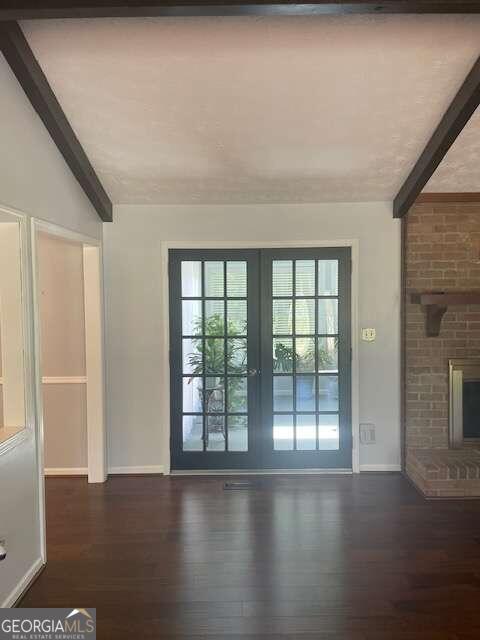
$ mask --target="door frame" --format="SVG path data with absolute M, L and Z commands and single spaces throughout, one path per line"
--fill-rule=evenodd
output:
M 351 248 L 351 346 L 352 350 L 351 369 L 351 407 L 352 429 L 352 473 L 360 473 L 359 448 L 359 394 L 358 307 L 359 240 L 355 239 L 344 239 L 342 240 L 292 241 L 273 241 L 267 242 L 255 241 L 161 241 L 161 286 L 163 311 L 162 316 L 163 327 L 162 340 L 162 369 L 161 374 L 163 383 L 161 387 L 160 404 L 160 417 L 163 436 L 163 466 L 165 474 L 170 474 L 170 463 L 171 457 L 170 442 L 171 426 L 170 403 L 170 359 L 169 355 L 170 343 L 170 297 L 169 274 L 169 249 L 192 249 L 196 250 L 209 249 L 246 249 L 301 248 L 324 248 L 347 247 Z M 324 471 L 332 474 L 332 469 Z M 285 474 L 292 473 L 288 469 Z
M 41 330 L 39 300 L 39 273 L 37 239 L 40 232 L 80 244 L 83 249 L 84 271 L 83 276 L 84 286 L 86 367 L 86 378 L 77 378 L 74 382 L 86 384 L 87 408 L 87 446 L 88 482 L 93 483 L 106 482 L 107 476 L 106 426 L 105 401 L 105 363 L 103 267 L 102 244 L 100 240 L 75 232 L 61 226 L 32 217 L 30 234 L 31 238 L 34 340 L 35 366 L 35 390 L 38 420 L 38 448 L 39 474 L 41 486 L 41 495 L 44 495 L 45 477 L 44 452 L 43 391 L 41 360 Z

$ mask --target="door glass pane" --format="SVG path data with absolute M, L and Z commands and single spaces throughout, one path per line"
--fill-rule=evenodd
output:
M 247 339 L 238 338 L 227 339 L 227 371 L 230 373 L 235 373 L 239 374 L 246 373 L 247 369 Z
M 293 415 L 274 415 L 273 424 L 274 448 L 276 450 L 293 450 L 294 440 Z
M 183 335 L 200 335 L 202 332 L 202 305 L 200 300 L 184 300 L 182 303 L 182 331 Z
M 318 295 L 323 296 L 338 295 L 338 260 L 318 260 Z
M 191 339 L 183 339 L 182 343 L 183 351 L 183 374 L 202 374 L 203 370 L 202 341 L 201 339 Z
M 294 352 L 293 351 L 293 340 L 290 338 L 273 338 L 273 371 L 277 373 L 291 373 L 293 369 Z
M 227 311 L 228 335 L 247 335 L 247 300 L 227 300 Z
M 202 377 L 183 377 L 183 413 L 203 413 L 203 381 Z
M 296 376 L 296 411 L 315 411 L 315 376 L 311 375 L 302 375 L 300 376 Z
M 241 412 L 247 412 L 248 390 L 248 377 L 228 377 L 228 412 L 236 413 Z
M 338 368 L 339 321 L 338 282 L 339 273 L 338 260 L 272 260 L 273 311 L 272 316 L 273 420 L 274 450 L 315 451 L 319 449 L 339 449 L 338 413 L 339 409 Z M 320 425 L 320 444 L 318 440 L 318 425 Z
M 201 261 L 183 261 L 181 264 L 182 297 L 199 297 L 202 295 L 201 278 Z
M 274 376 L 273 383 L 273 405 L 274 411 L 293 411 L 293 376 Z
M 338 411 L 339 404 L 338 395 L 338 376 L 323 375 L 319 377 L 319 411 Z
M 338 337 L 322 337 L 318 339 L 318 372 L 331 371 L 338 371 Z
M 315 260 L 297 260 L 295 264 L 296 276 L 296 296 L 315 296 Z
M 220 336 L 224 334 L 224 300 L 205 300 L 205 335 L 210 336 Z
M 318 334 L 338 334 L 338 299 L 318 299 Z
M 335 450 L 339 449 L 339 421 L 338 414 L 334 414 L 330 415 L 326 414 L 321 414 L 318 416 L 319 420 L 319 450 Z
M 273 334 L 287 335 L 292 333 L 292 300 L 273 300 Z
M 315 334 L 315 299 L 297 299 L 295 302 L 295 331 L 296 335 Z
M 247 297 L 247 263 L 244 261 L 227 261 L 227 297 Z
M 297 446 L 297 450 L 316 450 L 316 414 L 309 414 L 307 415 L 297 415 L 296 440 Z
M 205 379 L 204 406 L 204 411 L 207 413 L 220 413 L 225 411 L 225 393 L 224 378 L 216 376 L 214 377 L 208 377 Z
M 225 420 L 225 416 L 219 416 L 206 416 L 206 425 L 207 429 L 206 436 L 207 439 L 206 444 L 206 451 L 225 451 L 226 447 Z
M 248 451 L 248 416 L 228 416 L 228 451 Z
M 249 262 L 245 260 L 207 260 L 200 261 L 181 261 L 181 284 L 182 298 L 179 302 L 182 313 L 182 368 L 179 391 L 182 395 L 182 451 L 216 452 L 229 451 L 248 452 L 248 438 L 249 418 L 248 414 L 249 380 L 247 373 L 248 359 L 247 292 Z
M 315 371 L 315 338 L 296 338 L 296 369 L 297 373 L 310 373 Z
M 293 261 L 289 260 L 274 260 L 272 265 L 273 273 L 273 296 L 293 296 Z
M 214 373 L 223 374 L 225 366 L 224 353 L 224 338 L 205 338 L 205 373 L 209 374 Z
M 202 437 L 203 431 L 203 417 L 200 415 L 196 416 L 183 416 L 183 451 L 203 451 L 203 441 Z
M 205 275 L 205 297 L 224 297 L 224 262 L 214 261 L 207 261 L 204 263 Z

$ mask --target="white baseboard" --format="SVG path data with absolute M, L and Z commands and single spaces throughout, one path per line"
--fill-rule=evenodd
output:
M 352 469 L 310 469 L 238 469 L 208 470 L 172 470 L 169 475 L 176 476 L 221 476 L 258 475 L 352 475 Z
M 261 475 L 288 474 L 292 475 L 323 474 L 351 474 L 352 470 L 342 469 L 286 469 L 252 470 L 230 470 L 195 471 L 181 471 L 173 472 L 174 475 L 225 475 L 256 474 Z M 145 466 L 127 466 L 111 467 L 107 470 L 110 475 L 149 474 L 164 474 L 164 465 L 147 465 Z M 45 476 L 51 476 L 88 475 L 88 468 L 84 467 L 78 468 L 45 468 Z M 401 465 L 397 464 L 364 464 L 360 466 L 360 472 L 397 472 L 401 471 Z
M 145 474 L 164 474 L 164 469 L 163 465 L 150 465 L 148 466 L 130 466 L 110 467 L 107 472 L 112 475 Z
M 164 469 L 163 465 L 151 465 L 149 466 L 132 466 L 110 467 L 107 472 L 112 475 L 145 474 L 164 474 Z M 78 468 L 45 468 L 44 472 L 46 476 L 88 476 L 88 467 L 80 467 Z
M 360 472 L 400 472 L 402 469 L 400 464 L 360 464 Z
M 45 468 L 44 470 L 45 476 L 73 476 L 82 475 L 88 476 L 88 467 L 81 467 L 79 468 Z
M 33 564 L 17 585 L 7 597 L 1 605 L 1 608 L 12 608 L 18 600 L 25 592 L 36 577 L 38 573 L 43 567 L 43 562 L 41 558 L 38 558 Z

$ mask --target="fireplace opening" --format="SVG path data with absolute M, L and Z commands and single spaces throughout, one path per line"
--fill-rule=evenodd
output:
M 463 437 L 469 439 L 475 438 L 476 439 L 480 438 L 480 379 L 476 380 L 463 380 Z
M 449 360 L 449 377 L 450 397 L 449 410 L 450 446 L 457 448 L 469 443 L 480 444 L 480 358 L 469 358 Z

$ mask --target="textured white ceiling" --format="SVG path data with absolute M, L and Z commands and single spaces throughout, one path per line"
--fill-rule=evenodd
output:
M 477 110 L 450 149 L 425 188 L 429 192 L 480 192 L 480 109 Z
M 114 203 L 219 203 L 360 201 L 392 199 L 480 52 L 480 16 L 416 16 L 373 17 L 148 19 L 38 21 L 22 23 L 23 29 L 74 129 Z M 451 190 L 449 169 L 434 180 L 435 190 Z M 478 120 L 475 134 L 465 134 L 472 158 L 478 153 Z M 453 164 L 463 163 L 452 149 Z

